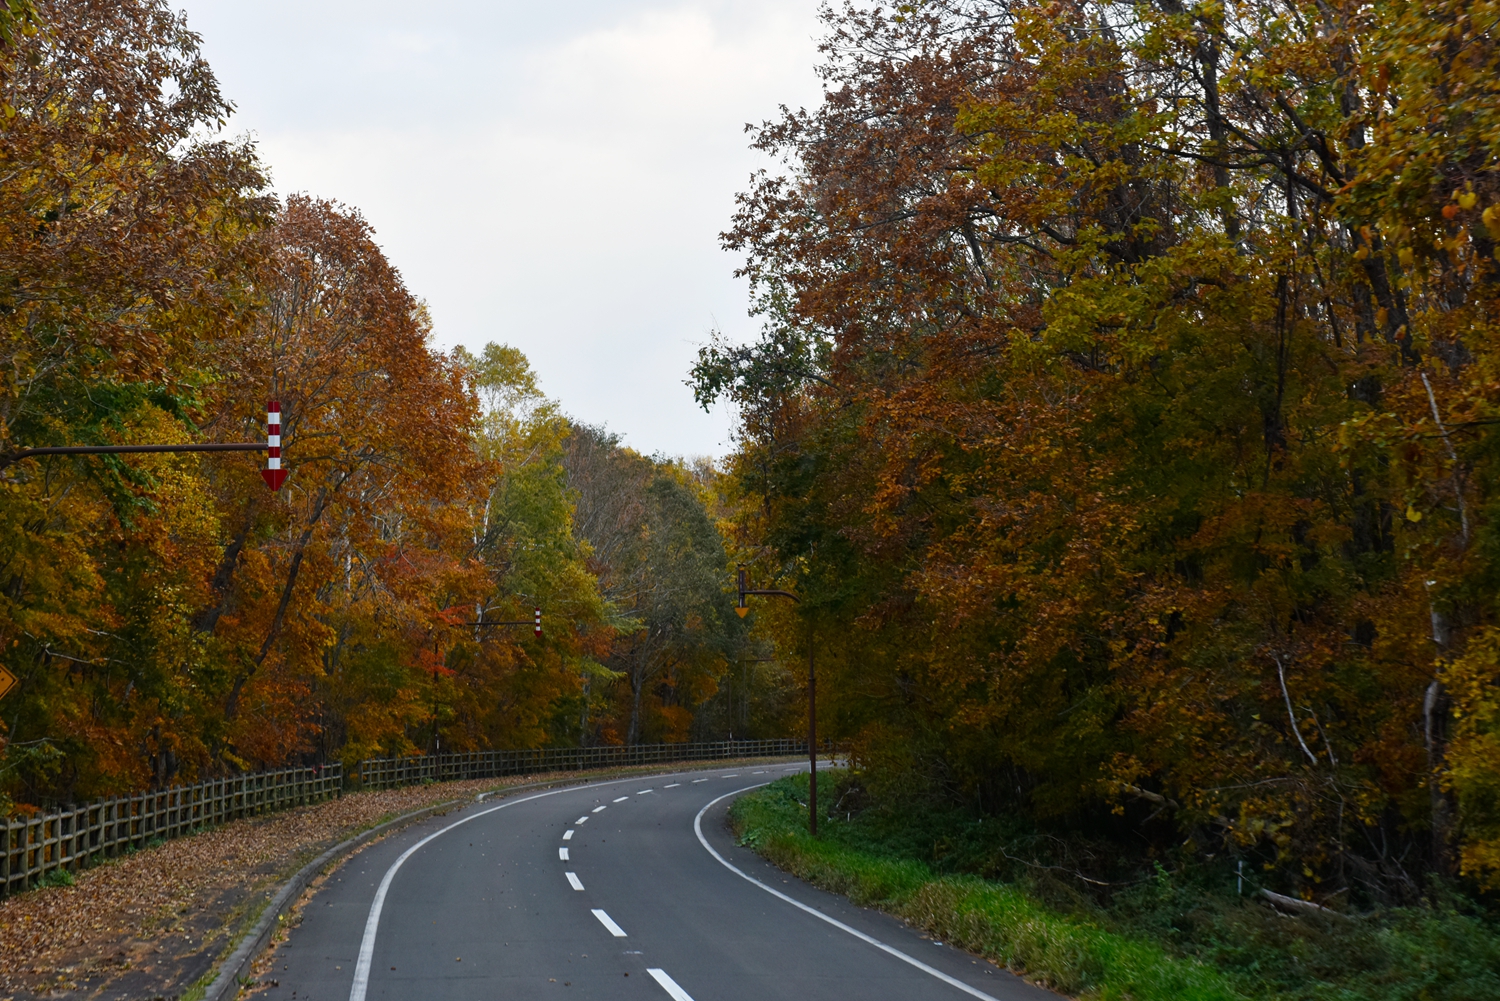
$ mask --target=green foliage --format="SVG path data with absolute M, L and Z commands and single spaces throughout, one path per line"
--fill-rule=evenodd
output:
M 744 644 L 744 627 L 732 610 L 733 600 L 726 590 L 729 574 L 723 540 L 708 508 L 710 487 L 717 474 L 710 467 L 693 469 L 680 462 L 637 455 L 601 428 L 574 427 L 566 463 L 577 506 L 577 528 L 612 614 L 613 637 L 607 655 L 599 659 L 615 680 L 615 707 L 595 717 L 600 737 L 630 743 L 690 739 L 701 707 L 717 693 L 728 665 Z
M 76 880 L 71 871 L 65 868 L 57 868 L 49 871 L 43 876 L 39 884 L 42 887 L 67 887 L 75 885 Z
M 1258 896 L 1260 866 L 1245 866 L 1245 896 L 1237 893 L 1235 868 L 1228 858 L 1203 864 L 1186 858 L 1175 870 L 1131 859 L 1116 851 L 1112 863 L 1099 857 L 1109 845 L 1041 831 L 1021 819 L 1001 820 L 961 808 L 921 808 L 862 797 L 865 776 L 830 773 L 834 795 L 860 804 L 849 820 L 836 808 L 821 822 L 818 842 L 806 836 L 805 778 L 784 780 L 736 803 L 733 816 L 742 841 L 798 874 L 863 903 L 893 910 L 930 930 L 1069 990 L 1109 994 L 1127 981 L 1139 997 L 1168 997 L 1213 985 L 1226 996 L 1339 1001 L 1500 998 L 1500 928 L 1474 903 L 1451 893 L 1431 906 L 1387 909 L 1357 916 L 1281 915 Z
M 1228 979 L 1191 960 L 1172 957 L 1159 945 L 1102 928 L 1097 924 L 1051 911 L 1014 886 L 986 882 L 973 877 L 937 875 L 924 860 L 853 846 L 844 840 L 844 825 L 828 824 L 826 836 L 816 840 L 806 834 L 805 779 L 788 778 L 736 802 L 731 817 L 743 840 L 776 864 L 824 888 L 848 895 L 855 903 L 887 909 L 947 941 L 976 952 L 1065 993 L 1088 997 L 1222 1001 L 1244 997 Z
M 1153 855 L 1267 857 L 1278 892 L 1350 909 L 1413 905 L 1455 875 L 1475 891 L 1500 880 L 1494 528 L 1500 339 L 1500 159 L 1494 4 L 1009 2 L 936 2 L 895 9 L 855 3 L 826 9 L 822 105 L 784 113 L 755 132 L 755 147 L 786 169 L 757 175 L 741 196 L 725 247 L 742 255 L 763 334 L 754 345 L 709 344 L 693 373 L 700 400 L 732 399 L 741 417 L 734 531 L 757 579 L 802 595 L 797 617 L 766 611 L 782 647 L 817 651 L 825 732 L 847 739 L 880 796 L 928 787 L 938 800 L 1063 826 Z

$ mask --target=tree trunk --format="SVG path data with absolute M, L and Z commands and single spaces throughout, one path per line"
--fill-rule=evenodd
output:
M 631 677 L 632 697 L 632 704 L 630 720 L 627 733 L 626 743 L 631 746 L 639 742 L 640 718 L 642 694 L 645 679 L 643 670 L 632 673 Z
M 200 612 L 193 621 L 193 631 L 202 634 L 211 634 L 229 602 L 233 577 L 238 564 L 239 557 L 255 523 L 256 502 L 252 500 L 246 509 L 244 525 L 226 548 L 211 584 L 212 592 L 217 598 L 216 604 Z
M 237 712 L 238 703 L 243 687 L 262 665 L 283 625 L 293 590 L 303 562 L 306 548 L 310 541 L 316 525 L 327 507 L 331 495 L 326 485 L 320 492 L 311 517 L 300 537 L 289 568 L 287 577 L 275 615 L 261 648 L 250 668 L 236 677 L 226 704 L 225 719 L 233 719 Z
M 1427 688 L 1423 705 L 1424 739 L 1427 761 L 1431 816 L 1433 865 L 1440 875 L 1451 876 L 1454 871 L 1452 846 L 1453 806 L 1449 795 L 1442 787 L 1442 777 L 1445 761 L 1447 720 L 1450 709 L 1450 701 L 1440 680 L 1435 677 Z

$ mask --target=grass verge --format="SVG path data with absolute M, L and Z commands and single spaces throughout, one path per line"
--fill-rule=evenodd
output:
M 806 836 L 806 776 L 783 780 L 738 801 L 730 813 L 742 842 L 793 873 L 868 906 L 876 906 L 1063 992 L 1091 998 L 1176 999 L 1247 998 L 1286 1001 L 1500 1001 L 1500 914 L 1488 902 L 1467 897 L 1455 887 L 1434 886 L 1431 899 L 1417 906 L 1376 908 L 1362 913 L 1283 915 L 1257 896 L 1258 873 L 1236 869 L 1227 855 L 1216 859 L 1130 857 L 1121 847 L 1083 840 L 1074 833 L 1038 830 L 1022 817 L 986 815 L 934 802 L 902 809 L 867 798 L 861 775 L 831 773 L 828 801 L 855 800 L 861 807 L 820 821 L 820 839 Z M 1097 851 L 1116 857 L 1085 884 L 1071 861 Z
M 941 875 L 920 859 L 892 857 L 855 846 L 842 834 L 848 826 L 833 822 L 817 840 L 806 833 L 806 776 L 786 778 L 736 801 L 730 813 L 739 840 L 778 866 L 821 887 L 849 897 L 855 903 L 888 911 L 944 940 L 981 955 L 1060 992 L 1090 998 L 1144 1001 L 1234 1001 L 1246 997 L 1226 975 L 1194 959 L 1172 955 L 1163 946 L 1049 910 L 1016 887 L 967 875 Z

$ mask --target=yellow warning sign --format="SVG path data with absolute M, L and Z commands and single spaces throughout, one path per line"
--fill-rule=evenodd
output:
M 2 698 L 18 685 L 19 681 L 12 673 L 0 666 L 0 698 Z

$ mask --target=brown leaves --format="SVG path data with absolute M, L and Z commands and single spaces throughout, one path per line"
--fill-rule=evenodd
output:
M 519 775 L 507 780 L 486 779 L 354 794 L 336 800 L 267 817 L 236 822 L 117 859 L 78 874 L 74 886 L 39 889 L 0 901 L 0 990 L 23 996 L 51 993 L 59 979 L 94 990 L 125 979 L 131 993 L 143 996 L 167 993 L 202 974 L 231 937 L 242 933 L 247 900 L 275 885 L 328 846 L 394 816 L 450 799 L 467 800 L 480 791 L 531 780 Z
M 767 329 L 759 346 L 705 351 L 698 390 L 733 395 L 746 415 L 736 469 L 749 496 L 743 534 L 822 608 L 835 717 L 900 749 L 962 794 L 1044 814 L 1085 815 L 1115 797 L 1101 777 L 1160 791 L 1182 804 L 1177 832 L 1208 823 L 1218 840 L 1327 862 L 1289 879 L 1334 880 L 1357 858 L 1372 900 L 1408 899 L 1414 884 L 1388 853 L 1418 847 L 1441 870 L 1451 841 L 1441 795 L 1442 736 L 1427 703 L 1441 652 L 1496 616 L 1489 556 L 1474 552 L 1476 510 L 1488 502 L 1496 333 L 1484 228 L 1490 139 L 1479 138 L 1489 48 L 1458 9 L 1308 8 L 1307 26 L 1269 18 L 1265 5 L 1166 7 L 931 3 L 908 16 L 850 7 L 829 14 L 825 103 L 762 129 L 760 147 L 787 160 L 789 177 L 756 179 L 725 242 L 744 253 Z M 1368 57 L 1420 41 L 1411 64 L 1379 71 L 1399 102 L 1364 107 Z M 1472 740 L 1472 829 L 1480 830 L 1482 741 Z M 1450 122 L 1438 106 L 1453 98 L 1467 111 Z

